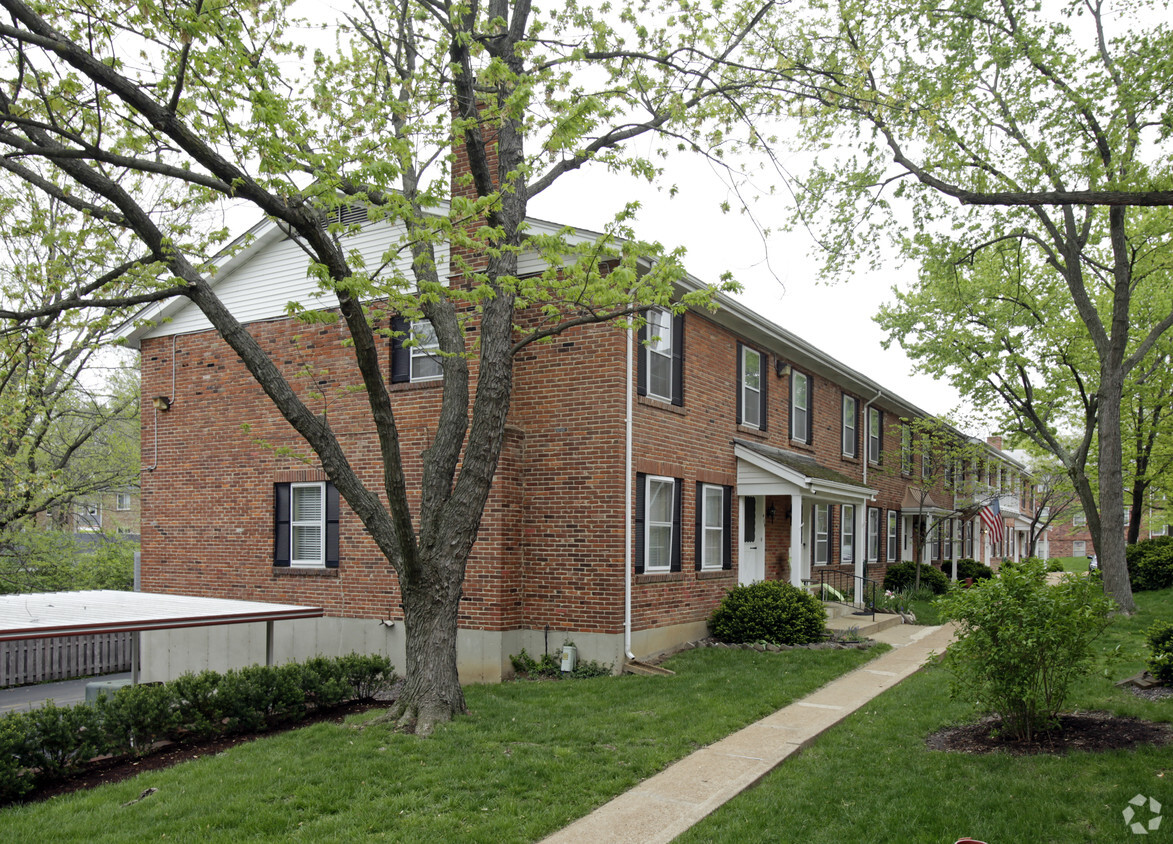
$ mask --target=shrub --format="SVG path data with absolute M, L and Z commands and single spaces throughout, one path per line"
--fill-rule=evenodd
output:
M 211 670 L 207 670 L 197 673 L 186 673 L 177 678 L 169 684 L 172 688 L 177 709 L 176 718 L 177 729 L 202 737 L 212 735 L 222 730 L 224 715 L 217 690 L 222 678 L 219 673 Z
M 821 639 L 826 619 L 826 612 L 821 602 L 809 592 L 780 581 L 764 581 L 745 586 L 737 586 L 729 591 L 710 617 L 709 626 L 712 635 L 722 641 L 731 643 L 764 642 L 793 645 L 810 643 Z
M 909 590 L 915 587 L 917 563 L 907 561 L 889 566 L 885 575 L 883 584 L 885 589 L 896 592 Z M 947 591 L 949 580 L 942 571 L 922 562 L 920 568 L 921 575 L 920 580 L 922 586 L 926 586 L 932 590 L 934 594 L 942 594 Z
M 518 676 L 530 679 L 560 679 L 567 678 L 582 679 L 601 676 L 611 676 L 613 666 L 594 660 L 577 660 L 574 670 L 562 673 L 560 656 L 547 653 L 537 660 L 531 657 L 523 647 L 519 655 L 510 655 L 511 664 Z M 574 645 L 569 640 L 565 645 Z
M 1161 683 L 1165 685 L 1173 685 L 1173 624 L 1166 622 L 1158 622 L 1146 632 L 1146 641 L 1150 649 L 1150 655 L 1147 661 L 1150 673 Z
M 100 752 L 102 746 L 100 724 L 97 711 L 92 705 L 84 704 L 59 708 L 52 700 L 43 705 L 24 714 L 24 723 L 27 729 L 23 767 L 36 770 L 36 779 L 39 784 L 60 781 L 73 769 L 88 761 Z
M 140 755 L 148 753 L 155 742 L 174 733 L 178 723 L 178 713 L 174 688 L 163 684 L 154 683 L 126 686 L 116 690 L 113 695 L 102 694 L 95 705 L 101 730 L 102 750 L 107 753 L 118 754 L 133 752 Z
M 1057 560 L 1052 560 L 1047 563 L 1046 567 L 1046 571 L 1050 573 L 1055 572 L 1064 572 L 1065 569 L 1062 563 Z
M 353 652 L 338 659 L 338 664 L 345 682 L 349 684 L 353 700 L 371 700 L 387 689 L 397 679 L 389 658 L 381 655 L 367 654 L 358 654 Z
M 1103 595 L 1100 585 L 1084 578 L 1066 578 L 1057 585 L 1048 585 L 1041 560 L 1025 560 L 1016 565 L 1003 567 L 1000 578 L 978 583 L 972 589 L 951 591 L 941 602 L 944 616 L 958 621 L 958 639 L 945 653 L 944 662 L 953 674 L 953 696 L 970 698 L 980 710 L 995 714 L 1013 735 L 1029 740 L 1035 732 L 1053 723 L 1065 700 L 1072 682 L 1089 668 L 1092 642 L 1107 625 L 1114 603 Z
M 352 695 L 352 688 L 348 682 L 339 660 L 332 660 L 319 656 L 308 660 L 301 664 L 301 672 L 300 685 L 304 693 L 307 704 L 317 709 L 326 708 L 337 705 Z
M 1126 551 L 1126 560 L 1131 584 L 1134 591 L 1146 591 L 1166 588 L 1173 585 L 1173 536 L 1162 536 L 1144 540 L 1129 546 Z
M 32 771 L 24 764 L 28 751 L 28 738 L 29 734 L 24 713 L 11 712 L 0 718 L 0 804 L 18 800 L 32 789 L 34 784 Z

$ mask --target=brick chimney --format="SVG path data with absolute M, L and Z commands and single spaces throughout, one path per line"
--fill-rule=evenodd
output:
M 999 435 L 987 436 L 987 444 L 1000 451 L 1003 449 L 1003 438 Z

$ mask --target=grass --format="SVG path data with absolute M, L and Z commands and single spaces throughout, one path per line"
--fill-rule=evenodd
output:
M 466 693 L 471 715 L 443 727 L 429 740 L 398 734 L 383 727 L 354 728 L 372 716 L 359 716 L 347 725 L 320 724 L 237 747 L 216 756 L 141 775 L 131 780 L 30 805 L 0 809 L 0 841 L 39 841 L 84 841 L 192 840 L 417 841 L 506 842 L 538 840 L 694 750 L 780 708 L 887 649 L 880 647 L 867 650 L 795 650 L 778 653 L 703 648 L 678 655 L 665 665 L 679 673 L 673 677 L 629 677 L 468 687 Z M 122 807 L 151 786 L 159 791 L 132 806 Z
M 1084 557 L 1067 557 L 1051 558 L 1046 562 L 1059 561 L 1063 566 L 1065 571 L 1069 572 L 1084 573 L 1088 572 L 1089 560 L 1085 555 Z
M 1102 753 L 1073 753 L 1065 757 L 1013 757 L 1003 754 L 976 756 L 928 751 L 924 739 L 939 728 L 972 720 L 968 705 L 949 699 L 949 674 L 934 666 L 914 676 L 825 734 L 819 741 L 768 776 L 759 787 L 737 798 L 677 840 L 681 844 L 708 842 L 889 842 L 937 844 L 967 836 L 990 842 L 1028 841 L 1080 844 L 1087 841 L 1132 842 L 1138 840 L 1123 823 L 1122 811 L 1138 792 L 1173 807 L 1173 747 Z M 1068 709 L 1101 710 L 1158 721 L 1173 721 L 1173 703 L 1146 701 L 1114 687 L 1114 682 L 1139 672 L 1145 665 L 1144 631 L 1157 619 L 1173 616 L 1173 591 L 1137 593 L 1138 615 L 1118 619 L 1097 642 L 1097 660 L 1091 673 L 1073 687 Z

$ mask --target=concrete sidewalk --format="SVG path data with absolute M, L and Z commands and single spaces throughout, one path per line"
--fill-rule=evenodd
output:
M 953 626 L 929 627 L 902 625 L 877 632 L 872 638 L 894 645 L 893 650 L 824 686 L 799 701 L 683 759 L 544 840 L 553 844 L 651 844 L 668 842 L 759 781 L 782 762 L 815 740 L 821 733 L 922 667 L 931 652 L 943 652 L 953 638 Z

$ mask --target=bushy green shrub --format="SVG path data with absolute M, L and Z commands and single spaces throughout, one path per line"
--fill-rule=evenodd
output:
M 562 672 L 560 655 L 547 653 L 535 661 L 523 647 L 519 655 L 510 655 L 510 661 L 518 677 L 529 679 L 561 679 L 565 678 L 582 679 L 603 676 L 611 676 L 613 666 L 594 660 L 577 660 L 575 668 L 569 672 Z M 573 642 L 567 642 L 568 646 Z
M 760 642 L 793 645 L 818 641 L 822 636 L 826 620 L 826 612 L 821 602 L 809 592 L 781 581 L 763 581 L 745 586 L 736 586 L 728 592 L 709 619 L 709 628 L 712 635 L 721 641 L 731 643 Z
M 1057 573 L 1066 571 L 1063 565 L 1059 560 L 1050 560 L 1046 566 L 1046 571 L 1049 573 Z
M 351 654 L 338 659 L 315 658 L 303 664 L 293 663 L 277 667 L 253 666 L 221 675 L 213 671 L 182 675 L 171 683 L 128 686 L 98 700 L 97 705 L 83 704 L 59 708 L 51 701 L 41 708 L 0 718 L 0 804 L 18 800 L 34 787 L 57 782 L 98 755 L 148 752 L 152 744 L 169 735 L 182 739 L 187 736 L 205 737 L 216 733 L 257 731 L 303 716 L 308 705 L 325 707 L 351 700 L 368 699 L 396 679 L 387 657 Z
M 1147 661 L 1150 673 L 1161 683 L 1165 685 L 1173 685 L 1173 623 L 1165 622 L 1157 622 L 1146 632 L 1146 641 L 1150 649 L 1150 654 Z
M 885 589 L 896 592 L 909 590 L 915 587 L 917 563 L 907 561 L 889 566 L 885 575 L 883 584 Z M 943 572 L 928 564 L 920 563 L 920 570 L 921 574 L 920 581 L 922 586 L 926 586 L 932 590 L 934 594 L 942 594 L 947 591 L 949 580 Z
M 1087 670 L 1091 657 L 1091 643 L 1108 624 L 1114 603 L 1103 595 L 1100 585 L 1084 578 L 1066 578 L 1058 584 L 1048 585 L 1042 561 L 1028 560 L 1002 568 L 999 578 L 978 583 L 968 590 L 952 590 L 941 602 L 943 615 L 958 622 L 957 641 L 945 652 L 944 663 L 954 675 L 953 696 L 971 699 L 977 708 L 1000 717 L 1004 728 L 1019 738 L 1029 739 L 1037 731 L 1051 724 L 1061 709 L 1074 679 Z
M 993 578 L 993 570 L 988 566 L 972 558 L 961 558 L 956 561 L 958 581 L 969 579 L 974 581 Z M 945 561 L 940 568 L 947 578 L 952 579 L 953 561 Z
M 222 730 L 224 716 L 221 705 L 222 698 L 217 691 L 222 678 L 219 673 L 211 670 L 207 670 L 197 673 L 184 673 L 169 684 L 174 691 L 175 702 L 177 709 L 176 721 L 178 730 L 200 737 L 212 735 Z
M 28 731 L 25 746 L 24 766 L 36 771 L 36 782 L 42 783 L 59 781 L 74 768 L 88 761 L 103 750 L 101 725 L 95 708 L 87 704 L 59 707 L 52 701 L 23 714 Z
M 149 753 L 154 742 L 174 734 L 179 723 L 175 689 L 167 684 L 152 683 L 125 686 L 116 690 L 112 695 L 102 694 L 95 705 L 101 730 L 103 752 L 114 754 L 133 752 L 140 755 Z
M 390 660 L 385 656 L 373 654 L 358 654 L 353 652 L 338 659 L 338 664 L 344 680 L 349 684 L 353 699 L 358 700 L 371 700 L 389 688 L 396 678 Z
M 10 712 L 0 718 L 0 804 L 12 802 L 18 800 L 30 791 L 34 785 L 33 773 L 24 763 L 28 750 L 29 730 L 26 725 L 24 713 Z
M 1163 589 L 1173 585 L 1173 536 L 1162 536 L 1143 540 L 1127 547 L 1126 558 L 1130 581 L 1134 591 L 1145 591 Z

